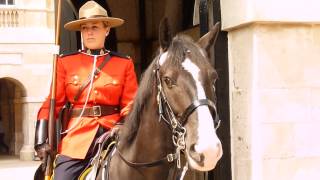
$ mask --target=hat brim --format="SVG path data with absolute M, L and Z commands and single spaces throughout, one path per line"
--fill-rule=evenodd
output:
M 101 21 L 105 23 L 106 23 L 107 26 L 113 28 L 111 27 L 116 27 L 121 26 L 124 22 L 124 20 L 119 18 L 107 17 L 94 17 L 96 18 L 91 18 L 81 19 L 69 22 L 64 25 L 64 28 L 71 31 L 80 31 L 81 27 L 81 24 L 88 22 L 94 22 Z

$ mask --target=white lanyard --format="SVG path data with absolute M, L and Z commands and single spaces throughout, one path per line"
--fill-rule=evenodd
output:
M 73 124 L 73 126 L 66 130 L 60 133 L 61 134 L 65 134 L 69 132 L 75 128 L 79 123 L 80 122 L 85 109 L 90 96 L 91 91 L 93 86 L 94 74 L 96 67 L 97 57 L 99 56 L 95 55 L 94 54 L 93 66 L 91 74 L 91 77 L 88 91 L 85 102 L 82 108 L 82 110 L 79 116 L 78 118 L 77 116 L 76 123 Z

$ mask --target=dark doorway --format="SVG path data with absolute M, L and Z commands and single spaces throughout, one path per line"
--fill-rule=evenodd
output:
M 1 125 L 3 129 L 2 129 L 1 133 L 3 133 L 1 138 L 2 142 L 0 144 L 0 155 L 18 155 L 23 145 L 23 110 L 21 101 L 25 94 L 25 90 L 21 83 L 16 80 L 9 78 L 0 78 L 0 115 L 2 120 Z
M 229 97 L 229 86 L 228 51 L 228 45 L 227 32 L 221 31 L 219 35 L 214 49 L 215 55 L 215 67 L 218 73 L 219 77 L 216 83 L 216 91 L 218 106 L 218 110 L 220 117 L 221 121 L 221 125 L 217 132 L 220 139 L 222 143 L 223 149 L 223 154 L 222 158 L 219 162 L 217 167 L 209 173 L 209 180 L 231 180 L 232 178 L 231 162 L 230 131 L 230 120 Z M 217 22 L 221 22 L 221 17 L 220 0 L 213 0 L 213 16 L 214 24 Z

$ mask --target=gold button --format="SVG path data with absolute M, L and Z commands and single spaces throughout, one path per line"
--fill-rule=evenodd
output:
M 98 78 L 98 75 L 95 75 L 94 78 Z
M 114 84 L 118 84 L 118 81 L 117 80 L 113 80 L 112 83 L 112 84 L 116 85 Z
M 98 91 L 96 90 L 93 91 L 95 92 L 93 93 L 98 94 Z
M 76 85 L 78 84 L 79 80 L 79 76 L 78 75 L 74 75 L 72 78 L 73 80 L 73 84 Z

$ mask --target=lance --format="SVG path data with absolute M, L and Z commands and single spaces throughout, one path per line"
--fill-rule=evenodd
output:
M 51 151 L 47 156 L 47 160 L 44 179 L 46 180 L 50 180 L 53 170 L 53 160 L 55 156 L 57 150 L 56 137 L 55 139 L 56 133 L 55 113 L 56 97 L 56 84 L 57 78 L 56 71 L 56 67 L 60 46 L 59 39 L 60 41 L 60 31 L 61 11 L 61 0 L 58 0 L 56 8 L 57 16 L 56 14 L 55 35 L 55 51 L 53 55 L 52 76 L 51 92 L 50 103 L 49 115 L 48 130 L 48 142 L 51 149 Z

